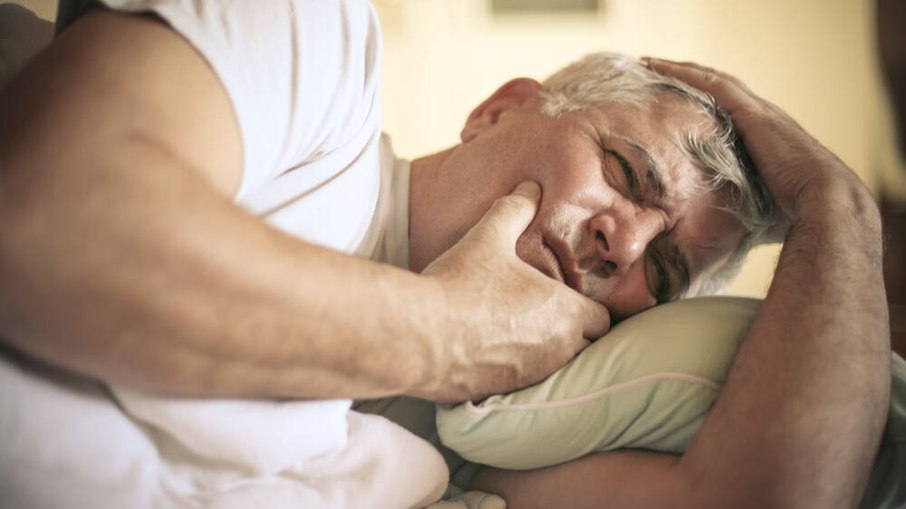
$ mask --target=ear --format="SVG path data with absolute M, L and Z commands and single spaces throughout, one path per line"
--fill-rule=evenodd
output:
M 542 86 L 538 81 L 528 78 L 517 78 L 508 82 L 495 91 L 492 95 L 472 111 L 461 133 L 461 141 L 465 143 L 473 139 L 486 129 L 496 124 L 500 116 L 504 111 L 522 106 L 536 97 Z

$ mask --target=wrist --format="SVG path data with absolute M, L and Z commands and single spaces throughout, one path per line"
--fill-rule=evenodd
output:
M 456 308 L 451 304 L 444 280 L 432 276 L 420 275 L 416 277 L 417 299 L 411 310 L 410 321 L 414 327 L 413 338 L 418 346 L 406 355 L 417 355 L 419 368 L 415 373 L 404 393 L 409 396 L 434 401 L 443 395 L 450 392 L 453 388 L 448 386 L 457 348 L 461 348 L 461 339 L 454 333 L 461 329 L 455 325 Z

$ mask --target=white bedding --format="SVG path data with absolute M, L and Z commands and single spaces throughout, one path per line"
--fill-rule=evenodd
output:
M 434 447 L 383 417 L 349 412 L 333 403 L 173 400 L 116 389 L 117 401 L 101 384 L 4 357 L 0 365 L 0 491 L 5 495 L 4 507 L 69 507 L 73 506 L 102 508 L 211 507 L 399 508 L 424 507 L 441 497 L 447 485 L 447 467 Z M 325 421 L 335 421 L 343 432 L 324 436 Z

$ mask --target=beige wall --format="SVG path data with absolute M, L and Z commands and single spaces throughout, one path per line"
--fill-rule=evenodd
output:
M 455 143 L 463 121 L 471 109 L 507 79 L 523 75 L 541 79 L 565 63 L 585 53 L 602 50 L 694 60 L 731 72 L 746 81 L 754 90 L 787 110 L 808 130 L 854 168 L 874 190 L 878 184 L 873 129 L 877 128 L 878 87 L 875 73 L 872 0 L 606 0 L 603 14 L 587 17 L 528 16 L 496 20 L 488 11 L 484 0 L 376 0 L 385 28 L 384 98 L 385 130 L 390 133 L 399 152 L 407 156 L 420 155 Z M 763 296 L 779 250 L 768 248 L 755 251 L 741 276 L 727 292 Z

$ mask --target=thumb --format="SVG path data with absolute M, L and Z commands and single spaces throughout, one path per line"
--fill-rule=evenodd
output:
M 582 307 L 581 314 L 581 318 L 583 325 L 583 336 L 593 341 L 596 340 L 608 332 L 612 324 L 612 320 L 609 310 L 603 305 L 588 298 Z
M 536 214 L 541 193 L 540 185 L 533 181 L 527 181 L 518 185 L 511 194 L 498 198 L 475 226 L 472 231 L 502 248 L 511 250 L 519 237 L 526 229 Z

